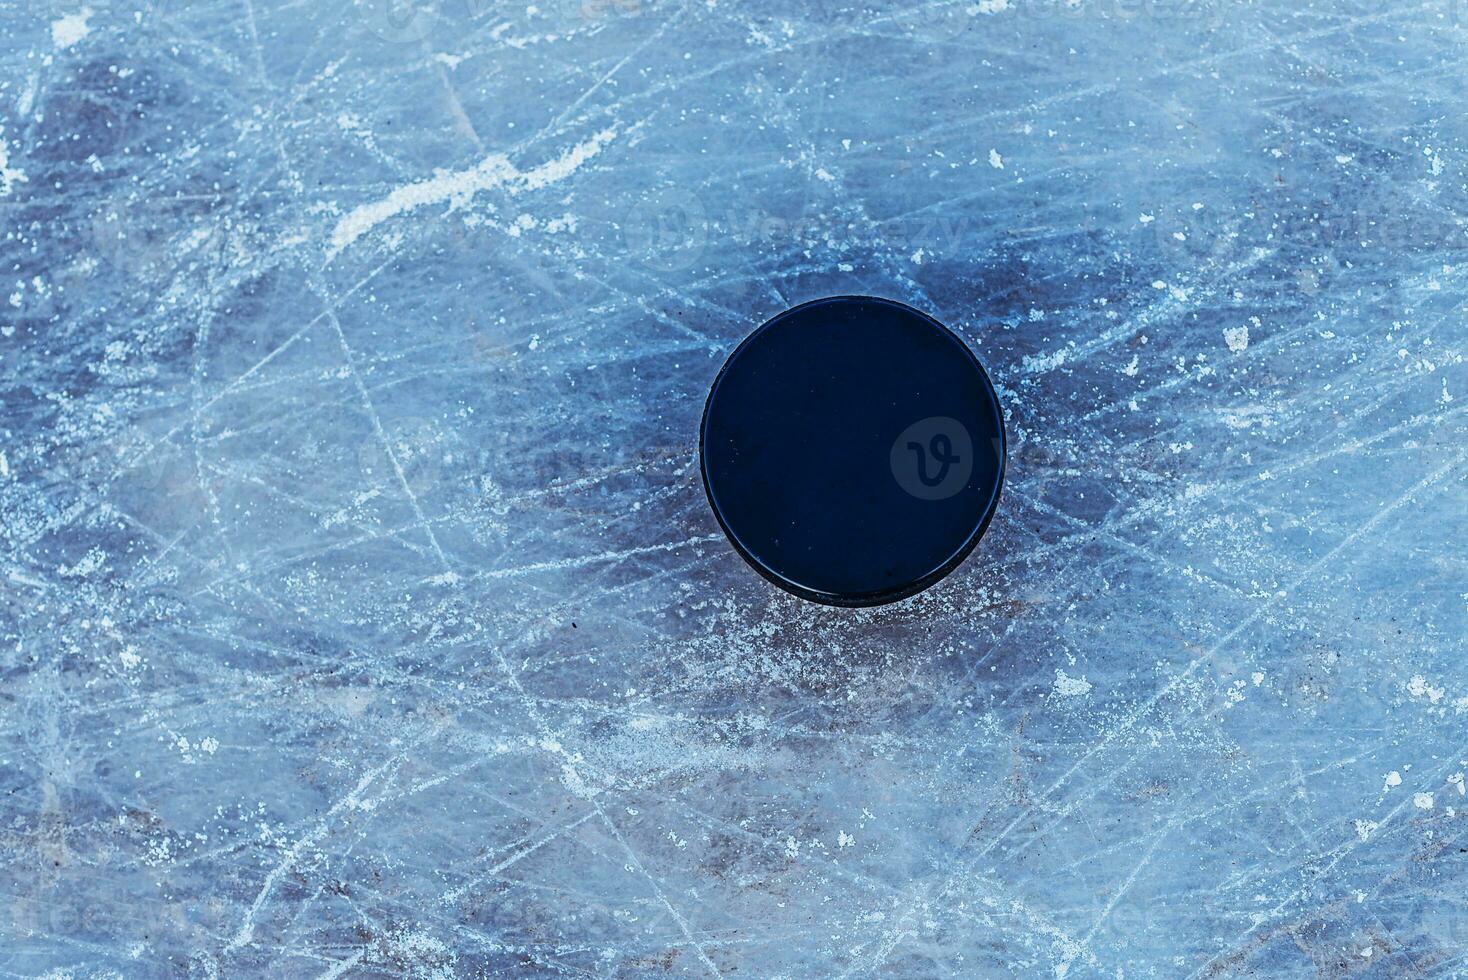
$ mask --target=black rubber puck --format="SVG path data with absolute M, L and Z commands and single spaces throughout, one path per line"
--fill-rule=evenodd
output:
M 737 551 L 765 578 L 799 597 L 834 606 L 871 606 L 895 601 L 922 591 L 954 570 L 976 546 L 997 507 L 1004 473 L 1005 439 L 1002 413 L 993 385 L 967 345 L 938 321 L 904 304 L 879 298 L 840 295 L 799 305 L 766 322 L 735 348 L 714 382 L 703 415 L 700 439 L 702 477 L 713 512 Z

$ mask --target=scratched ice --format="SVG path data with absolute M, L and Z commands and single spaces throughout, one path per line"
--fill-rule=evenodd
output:
M 1468 12 L 1458 3 L 987 0 L 931 4 L 437 0 L 412 8 L 379 0 L 11 0 L 0 16 L 0 971 L 9 976 L 1000 976 L 1463 975 L 1468 969 L 1467 439 L 1468 135 L 1463 108 Z M 1004 499 L 986 540 L 959 572 L 912 601 L 863 613 L 822 608 L 774 592 L 721 538 L 698 483 L 694 439 L 705 392 L 726 351 L 764 318 L 800 300 L 846 291 L 894 296 L 961 330 L 1001 386 L 1013 451 Z

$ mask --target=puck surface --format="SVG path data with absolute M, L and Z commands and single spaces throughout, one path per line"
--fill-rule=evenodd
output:
M 762 575 L 785 590 L 809 600 L 837 606 L 870 606 L 899 600 L 929 587 L 953 570 L 978 543 L 997 505 L 1003 477 L 1005 445 L 1002 411 L 990 380 L 966 344 L 938 321 L 902 303 L 873 297 L 839 296 L 812 301 L 779 314 L 754 331 L 731 354 L 713 384 L 705 407 L 700 438 L 701 472 L 711 508 L 738 552 Z

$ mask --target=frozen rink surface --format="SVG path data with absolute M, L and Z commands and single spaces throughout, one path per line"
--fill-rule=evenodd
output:
M 20 977 L 878 977 L 1452 977 L 1468 975 L 1468 423 L 1468 3 L 1151 0 L 991 0 L 913 5 L 743 2 L 388 0 L 0 0 L 0 975 Z M 721 536 L 699 481 L 695 441 L 706 392 L 726 353 L 761 321 L 792 304 L 837 292 L 887 295 L 938 316 L 966 338 L 1000 388 L 1011 446 L 1006 487 L 990 532 L 960 570 L 918 598 L 865 612 L 818 607 L 774 591 Z

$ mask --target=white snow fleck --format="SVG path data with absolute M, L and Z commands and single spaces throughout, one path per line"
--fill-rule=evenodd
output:
M 65 577 L 85 578 L 93 574 L 104 566 L 106 561 L 106 554 L 100 548 L 94 548 L 72 566 L 61 565 L 58 569 L 59 574 Z
M 9 147 L 3 137 L 4 127 L 0 125 L 0 196 L 10 195 L 15 183 L 27 181 L 27 177 L 24 171 L 9 166 Z
M 1415 698 L 1421 698 L 1426 697 L 1433 705 L 1442 700 L 1446 693 L 1444 688 L 1431 686 L 1422 675 L 1414 675 L 1409 681 L 1407 686 L 1410 694 Z
M 53 43 L 57 49 L 67 49 L 82 41 L 90 32 L 88 21 L 94 11 L 89 7 L 83 7 L 79 12 L 61 17 L 52 23 L 51 32 Z
M 1066 348 L 1061 348 L 1049 355 L 1033 356 L 1028 355 L 1022 358 L 1021 363 L 1025 372 L 1031 374 L 1043 373 L 1056 368 L 1065 363 L 1067 356 Z
M 355 208 L 339 221 L 331 235 L 328 258 L 333 257 L 382 222 L 422 207 L 448 202 L 451 210 L 465 206 L 477 193 L 501 187 L 511 194 L 540 189 L 564 179 L 601 151 L 617 134 L 617 127 L 609 127 L 545 164 L 522 172 L 505 156 L 496 154 L 487 157 L 475 167 L 462 171 L 441 172 L 434 177 L 398 188 L 381 200 Z
M 1054 691 L 1058 696 L 1069 697 L 1083 696 L 1092 692 L 1093 686 L 1085 677 L 1070 677 L 1062 669 L 1055 669 Z

